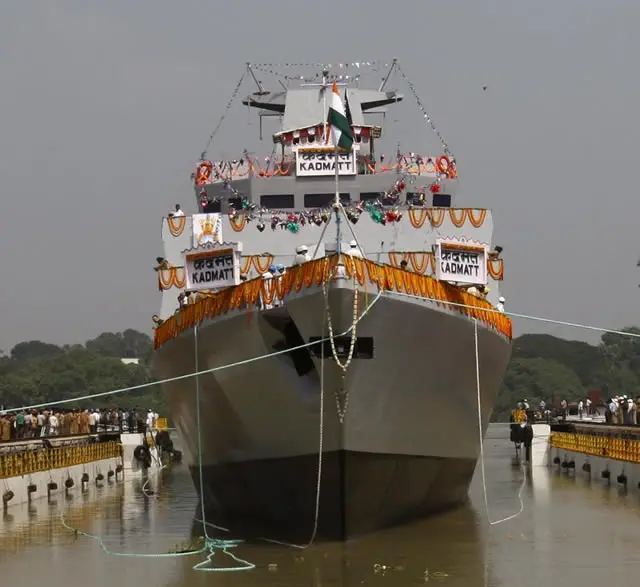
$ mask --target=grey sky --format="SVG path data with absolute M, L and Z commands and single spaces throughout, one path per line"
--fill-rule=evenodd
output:
M 380 2 L 376 1 L 266 2 L 33 0 L 4 3 L 0 11 L 0 173 L 4 209 L 0 219 L 0 256 L 3 272 L 0 347 L 7 349 L 20 340 L 38 338 L 54 342 L 81 342 L 103 331 L 131 327 L 151 332 L 150 317 L 160 306 L 152 260 L 161 252 L 160 219 L 174 202 L 183 202 L 189 212 L 196 206 L 188 177 L 246 62 L 343 61 L 399 58 L 458 159 L 461 182 L 459 205 L 493 208 L 496 241 L 506 249 L 504 293 L 510 310 L 614 327 L 635 323 L 640 303 L 637 272 L 639 199 L 636 194 L 637 143 L 640 135 L 637 111 L 640 89 L 635 63 L 640 46 L 637 34 L 640 4 L 633 1 L 568 1 Z M 210 155 L 236 157 L 245 146 L 266 155 L 272 150 L 269 136 L 259 146 L 256 118 L 248 128 L 246 110 L 239 107 L 221 130 Z M 401 125 L 406 150 L 436 152 L 437 141 L 421 130 L 419 114 L 400 79 L 395 85 L 407 96 L 406 111 L 415 114 Z M 582 338 L 581 333 L 538 327 L 547 332 Z M 517 323 L 519 333 L 533 325 Z

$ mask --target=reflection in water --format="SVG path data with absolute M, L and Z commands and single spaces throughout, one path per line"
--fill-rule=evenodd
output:
M 421 582 L 442 581 L 448 586 L 485 587 L 484 547 L 478 515 L 469 505 L 456 510 L 404 527 L 381 532 L 342 544 L 336 543 L 317 544 L 305 550 L 301 550 L 266 544 L 246 544 L 241 547 L 241 556 L 256 564 L 257 570 L 248 573 L 220 576 L 217 584 L 242 587 L 262 585 L 282 587 L 305 585 L 336 587 L 358 586 L 383 577 L 394 586 L 414 585 Z M 189 585 L 197 586 L 213 584 L 210 576 L 196 573 L 190 579 Z M 234 563 L 219 553 L 215 559 L 218 565 Z M 201 523 L 194 525 L 194 535 L 202 535 Z M 183 561 L 186 570 L 193 565 L 193 559 Z M 180 579 L 171 587 L 182 587 Z
M 490 430 L 485 444 L 487 489 L 491 521 L 507 517 L 519 510 L 518 491 L 525 475 L 526 483 L 522 492 L 524 511 L 517 518 L 491 528 L 487 525 L 480 474 L 475 477 L 471 493 L 472 505 L 402 528 L 390 530 L 344 544 L 318 544 L 304 551 L 268 544 L 241 544 L 231 552 L 258 565 L 255 570 L 238 573 L 197 573 L 191 567 L 204 559 L 198 555 L 181 558 L 126 558 L 105 555 L 97 542 L 65 530 L 60 523 L 61 511 L 71 526 L 100 536 L 110 551 L 145 554 L 166 553 L 189 537 L 197 500 L 186 466 L 164 471 L 160 479 L 136 480 L 73 491 L 71 501 L 60 493 L 51 504 L 42 499 L 25 506 L 12 506 L 0 519 L 0 575 L 3 585 L 45 584 L 49 587 L 67 587 L 80 581 L 92 587 L 113 587 L 114 581 L 122 585 L 152 584 L 156 587 L 185 587 L 211 585 L 226 587 L 285 587 L 292 586 L 355 587 L 383 583 L 400 587 L 418 584 L 481 587 L 538 587 L 542 585 L 591 586 L 636 584 L 640 558 L 640 492 L 635 487 L 621 493 L 614 482 L 608 487 L 596 473 L 591 479 L 579 472 L 535 466 L 531 471 L 512 462 L 513 452 L 502 430 Z M 219 552 L 213 560 L 218 566 L 233 563 Z

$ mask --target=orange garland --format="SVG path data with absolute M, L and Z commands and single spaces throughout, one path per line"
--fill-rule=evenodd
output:
M 282 300 L 294 290 L 298 292 L 304 287 L 318 286 L 329 280 L 330 269 L 337 264 L 338 256 L 334 255 L 289 268 L 283 276 L 272 279 L 268 285 L 262 278 L 250 280 L 203 298 L 187 307 L 179 309 L 176 313 L 155 329 L 153 346 L 157 349 L 186 330 L 201 322 L 243 307 L 249 308 L 255 305 L 260 295 L 266 304 L 276 296 Z M 366 277 L 370 283 L 383 290 L 401 292 L 437 301 L 438 305 L 479 320 L 511 339 L 512 333 L 511 320 L 503 314 L 493 311 L 490 303 L 444 282 L 439 282 L 431 277 L 417 274 L 367 260 L 345 257 L 345 268 L 348 275 L 352 277 L 354 270 L 359 284 L 364 286 Z M 454 302 L 462 306 L 454 306 L 441 302 Z
M 186 281 L 186 277 L 184 267 L 172 267 L 165 269 L 159 269 L 158 272 L 159 290 L 167 290 L 173 287 L 181 289 L 185 287 Z
M 445 213 L 447 210 L 450 219 L 454 226 L 460 228 L 468 221 L 473 227 L 478 228 L 482 226 L 486 218 L 487 213 L 487 209 L 447 208 L 413 208 L 408 211 L 410 221 L 412 226 L 418 229 L 422 228 L 428 218 L 430 225 L 437 228 L 441 226 L 445 219 Z M 228 217 L 231 228 L 236 232 L 241 232 L 247 227 L 248 219 L 244 213 L 240 213 L 233 217 Z
M 167 217 L 167 221 L 168 227 L 170 232 L 173 237 L 177 237 L 181 235 L 184 230 L 186 223 L 186 216 L 181 216 L 179 217 Z

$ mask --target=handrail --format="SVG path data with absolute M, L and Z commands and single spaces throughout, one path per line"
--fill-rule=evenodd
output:
M 77 446 L 32 450 L 25 450 L 21 452 L 0 455 L 0 479 L 4 479 L 17 476 L 22 476 L 50 470 L 69 467 L 114 458 L 122 457 L 122 444 L 114 441 L 109 442 L 86 444 Z
M 561 450 L 567 450 L 584 454 L 613 459 L 627 462 L 640 463 L 640 439 L 627 439 L 598 435 L 563 432 L 552 432 L 549 438 L 549 446 Z

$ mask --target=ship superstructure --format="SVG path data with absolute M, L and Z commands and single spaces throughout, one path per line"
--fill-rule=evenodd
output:
M 485 428 L 510 354 L 511 321 L 496 309 L 504 270 L 500 247 L 493 247 L 491 211 L 456 207 L 457 165 L 446 145 L 435 155 L 400 152 L 388 159 L 376 152 L 384 130 L 382 115 L 404 99 L 397 91 L 385 89 L 389 74 L 378 89 L 361 89 L 361 80 L 324 66 L 314 79 L 270 93 L 256 80 L 259 90 L 242 101 L 245 106 L 281 120 L 280 129 L 273 134 L 273 153 L 264 158 L 244 152 L 228 162 L 202 157 L 193 176 L 198 213 L 163 219 L 164 257 L 157 271 L 163 299 L 155 334 L 157 368 L 163 378 L 216 369 L 198 378 L 201 426 L 197 427 L 195 377 L 164 385 L 196 483 L 202 463 L 205 504 L 215 523 L 244 534 L 272 537 L 314 536 L 341 539 L 432 512 L 464 501 L 479 453 L 477 388 L 481 396 L 481 419 Z M 337 87 L 343 100 L 354 141 L 351 151 L 337 151 L 327 136 L 327 94 Z M 423 122 L 433 124 L 419 100 Z M 477 333 L 479 365 L 475 360 Z M 257 69 L 248 65 L 248 78 Z

